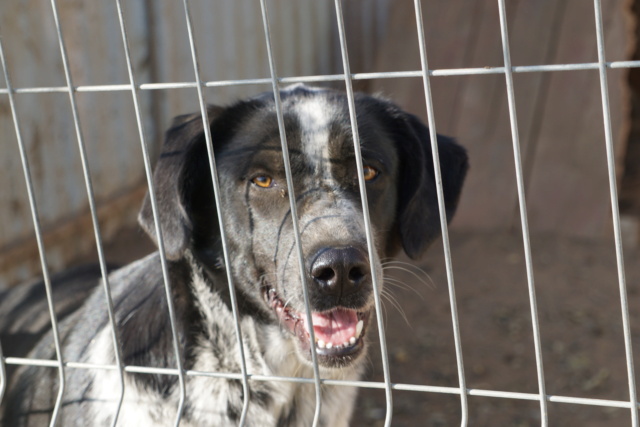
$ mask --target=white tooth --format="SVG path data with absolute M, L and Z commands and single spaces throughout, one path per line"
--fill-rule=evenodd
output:
M 342 345 L 343 348 L 349 347 L 350 343 L 349 345 L 349 342 L 344 342 Z
M 334 345 L 330 342 L 328 343 L 326 343 L 326 347 L 327 349 L 331 349 L 333 346 Z
M 317 343 L 318 348 L 324 349 L 325 347 L 325 342 L 322 340 L 318 340 Z
M 349 342 L 351 345 L 355 344 L 357 340 L 356 339 L 355 337 L 351 337 L 349 341 Z
M 356 327 L 356 332 L 355 336 L 356 338 L 360 337 L 361 334 L 363 329 L 363 320 L 359 320 Z

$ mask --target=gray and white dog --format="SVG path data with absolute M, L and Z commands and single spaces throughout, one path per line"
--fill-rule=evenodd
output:
M 168 132 L 154 176 L 179 342 L 185 370 L 239 373 L 241 361 L 230 302 L 227 268 L 238 296 L 240 325 L 249 374 L 312 378 L 311 345 L 315 346 L 323 379 L 360 379 L 366 347 L 365 337 L 373 306 L 372 269 L 382 278 L 381 260 L 402 250 L 416 259 L 439 234 L 440 225 L 428 129 L 417 118 L 384 99 L 356 93 L 355 102 L 369 209 L 376 247 L 372 260 L 368 253 L 347 99 L 343 92 L 296 85 L 280 91 L 292 170 L 312 322 L 307 321 L 273 93 L 267 93 L 224 107 L 209 106 L 208 114 L 221 187 L 222 218 L 217 218 L 201 114 L 179 116 Z M 121 351 L 125 365 L 176 368 L 159 252 L 110 273 Z M 64 361 L 113 366 L 115 361 L 104 293 L 95 269 L 84 269 L 54 280 Z M 52 359 L 55 353 L 40 284 L 13 290 L 0 299 L 0 326 L 5 354 L 13 351 L 32 358 Z M 116 370 L 68 368 L 58 425 L 70 426 L 111 425 L 119 397 L 119 378 Z M 316 406 L 313 383 L 250 380 L 246 426 L 310 426 Z M 181 426 L 237 426 L 243 407 L 244 394 L 241 380 L 208 376 L 188 375 Z M 181 392 L 176 375 L 126 373 L 124 402 L 118 419 L 120 425 L 149 426 L 173 424 Z M 4 426 L 40 426 L 49 423 L 59 387 L 57 369 L 23 366 L 14 373 L 2 406 Z M 447 137 L 437 137 L 447 219 L 453 216 L 467 169 L 466 151 Z M 323 386 L 320 426 L 347 426 L 351 417 L 356 395 L 355 387 Z M 147 196 L 138 219 L 143 229 L 157 242 L 150 201 Z M 218 220 L 225 226 L 231 265 L 224 265 Z M 316 342 L 309 340 L 312 327 Z

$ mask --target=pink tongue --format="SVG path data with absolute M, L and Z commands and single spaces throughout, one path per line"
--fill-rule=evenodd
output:
M 312 319 L 315 337 L 316 340 L 321 340 L 327 343 L 331 343 L 335 345 L 339 345 L 349 341 L 351 337 L 355 337 L 356 327 L 358 320 L 356 311 L 350 310 L 338 309 L 327 313 L 312 313 Z M 309 331 L 306 315 L 302 314 L 305 330 Z

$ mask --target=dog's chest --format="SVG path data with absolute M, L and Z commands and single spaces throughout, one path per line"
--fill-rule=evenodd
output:
M 250 379 L 248 382 L 250 398 L 246 419 L 246 426 L 304 426 L 311 425 L 316 407 L 316 394 L 314 382 L 280 381 Z M 273 376 L 285 378 L 313 378 L 313 368 L 295 356 L 296 349 L 293 340 L 281 332 L 278 327 L 272 326 L 257 325 L 251 320 L 242 321 L 243 342 L 247 372 L 252 375 Z M 212 416 L 219 417 L 217 425 L 237 425 L 244 403 L 244 396 L 241 381 L 216 380 L 209 377 L 194 377 L 189 390 L 191 394 L 190 403 L 193 408 L 193 425 L 202 425 L 211 422 Z M 331 426 L 347 426 L 355 400 L 356 392 L 353 387 L 322 386 L 322 396 L 320 425 Z M 215 360 L 202 358 L 196 366 L 196 370 L 231 372 L 240 373 L 239 359 L 235 359 L 237 365 L 232 370 L 227 366 L 214 366 Z M 322 372 L 321 377 L 328 379 L 359 379 L 359 370 L 348 369 L 346 370 Z M 211 407 L 226 408 L 225 412 L 218 409 L 213 415 Z
M 311 425 L 316 408 L 316 392 L 315 383 L 311 381 L 314 377 L 313 368 L 295 357 L 295 345 L 291 339 L 283 336 L 281 332 L 274 327 L 266 333 L 261 335 L 269 340 L 269 345 L 265 345 L 264 359 L 272 375 L 289 378 L 305 378 L 311 380 L 304 383 L 297 382 L 279 381 L 269 382 L 274 387 L 278 388 L 273 390 L 281 397 L 278 406 L 273 408 L 277 418 L 277 426 L 302 426 Z M 347 426 L 352 412 L 356 396 L 356 389 L 352 387 L 332 386 L 322 385 L 321 390 L 321 410 L 320 425 L 333 426 Z M 356 380 L 360 378 L 360 367 L 351 367 L 346 369 L 336 370 L 321 370 L 321 378 L 328 379 Z
M 292 337 L 275 325 L 266 325 L 255 322 L 251 316 L 244 316 L 241 322 L 245 365 L 248 373 L 259 378 L 249 378 L 249 402 L 245 422 L 245 426 L 311 426 L 316 406 L 316 395 L 312 367 L 300 360 Z M 243 408 L 245 395 L 241 377 L 241 359 L 232 314 L 215 294 L 201 292 L 201 309 L 210 329 L 207 334 L 199 336 L 190 352 L 191 360 L 188 369 L 193 373 L 185 376 L 186 395 L 181 426 L 200 426 L 204 425 L 231 426 L 238 425 Z M 127 375 L 125 394 L 118 425 L 131 425 L 148 426 L 173 425 L 180 399 L 180 389 L 176 385 L 168 396 L 146 389 Z M 351 414 L 356 392 L 354 387 L 322 386 L 321 426 L 347 426 Z M 87 397 L 116 403 L 119 396 L 119 380 L 115 371 L 97 372 L 92 382 L 93 386 Z M 105 329 L 95 340 L 90 363 L 113 363 L 110 359 L 112 343 L 109 331 Z M 321 371 L 321 376 L 326 379 L 339 379 L 354 380 L 359 378 L 359 368 Z M 96 407 L 96 412 L 84 415 L 100 424 L 109 425 L 114 411 Z M 269 380 L 260 379 L 271 376 L 286 378 L 308 378 L 308 382 Z M 237 380 L 215 374 L 238 374 Z

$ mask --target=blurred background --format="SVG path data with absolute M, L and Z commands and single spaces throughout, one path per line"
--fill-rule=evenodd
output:
M 612 238 L 612 229 L 598 70 L 581 71 L 515 73 L 514 84 L 531 230 L 591 238 Z M 16 97 L 20 123 L 29 154 L 41 217 L 46 234 L 51 267 L 58 270 L 89 251 L 93 241 L 69 100 L 50 4 L 43 0 L 25 0 L 0 3 L 0 27 L 14 88 L 51 87 L 60 89 L 53 93 L 24 93 Z M 502 74 L 432 77 L 432 84 L 437 131 L 457 138 L 471 152 L 472 168 L 453 229 L 470 230 L 512 230 L 520 226 L 505 82 Z M 82 91 L 77 94 L 81 125 L 87 146 L 93 182 L 103 218 L 106 238 L 123 225 L 131 224 L 145 186 L 140 147 L 130 91 L 124 87 L 117 91 Z M 508 1 L 507 10 L 513 65 L 594 63 L 597 59 L 593 4 L 580 0 Z M 214 1 L 191 1 L 202 79 L 208 81 L 253 79 L 269 77 L 259 1 Z M 503 63 L 497 3 L 490 1 L 460 2 L 425 0 L 423 7 L 430 69 L 501 67 Z M 352 0 L 343 2 L 351 66 L 353 73 L 420 70 L 413 1 Z M 279 0 L 269 3 L 274 45 L 279 76 L 288 77 L 343 73 L 333 1 Z M 125 13 L 137 83 L 191 82 L 194 76 L 186 26 L 181 1 L 125 1 Z M 63 0 L 58 3 L 74 86 L 86 87 L 129 83 L 115 3 Z M 7 286 L 39 273 L 32 226 L 7 96 L 0 97 L 0 123 L 3 130 L 0 173 L 5 184 L 0 196 L 0 283 Z M 607 71 L 621 201 L 630 244 L 638 241 L 637 217 L 640 213 L 640 139 L 634 106 L 640 86 L 637 69 L 615 69 Z M 152 153 L 157 153 L 163 132 L 173 116 L 198 110 L 196 88 L 140 90 L 145 129 Z M 635 11 L 629 1 L 609 0 L 602 2 L 607 61 L 622 61 L 636 58 Z M 356 80 L 356 89 L 381 93 L 427 120 L 421 77 Z M 207 102 L 222 104 L 270 89 L 269 84 L 247 84 L 207 89 Z
M 593 70 L 514 73 L 514 86 L 529 220 L 549 394 L 628 400 L 599 74 Z M 437 132 L 453 136 L 470 151 L 471 168 L 457 214 L 451 225 L 453 259 L 468 387 L 538 393 L 505 78 L 501 73 L 431 77 Z M 98 259 L 62 62 L 50 4 L 44 0 L 0 1 L 0 29 L 23 136 L 27 148 L 50 270 L 55 271 Z M 107 90 L 106 85 L 129 84 L 115 2 L 60 0 L 58 5 L 73 78 L 108 260 L 124 264 L 153 249 L 134 221 L 147 187 L 130 89 Z M 441 247 L 434 247 L 418 265 L 428 276 L 429 287 L 418 284 L 410 276 L 400 277 L 413 291 L 393 290 L 404 314 L 389 306 L 386 322 L 394 333 L 389 335 L 394 381 L 458 387 L 447 286 Z M 594 5 L 583 0 L 508 0 L 506 7 L 513 66 L 597 63 Z M 259 2 L 254 0 L 190 1 L 203 81 L 270 78 Z M 640 265 L 640 68 L 608 68 L 607 74 L 618 189 L 634 340 L 638 335 Z M 497 0 L 422 0 L 429 69 L 487 68 L 504 66 Z M 344 0 L 343 4 L 351 72 L 370 73 L 421 70 L 413 2 L 409 0 Z M 273 0 L 268 2 L 278 73 L 282 78 L 343 73 L 334 5 L 330 0 Z M 4 77 L 0 77 L 0 289 L 42 275 Z M 122 2 L 138 84 L 192 82 L 194 75 L 182 2 L 146 0 Z M 602 0 L 606 61 L 640 60 L 639 0 Z M 172 116 L 199 110 L 196 88 L 166 89 L 139 90 L 146 136 L 154 159 Z M 456 425 L 459 421 L 459 396 L 397 392 L 394 425 Z M 539 411 L 536 402 L 470 397 L 474 425 L 539 425 Z M 422 78 L 418 77 L 356 79 L 356 90 L 380 93 L 427 121 Z M 564 426 L 628 425 L 628 410 L 551 404 L 550 418 Z M 240 85 L 206 88 L 205 95 L 208 103 L 223 104 L 270 89 L 270 84 L 246 82 Z M 384 395 L 377 389 L 363 392 L 354 425 L 376 423 L 384 416 Z M 380 379 L 380 369 L 374 341 L 369 378 Z M 343 89 L 345 83 L 318 83 Z

